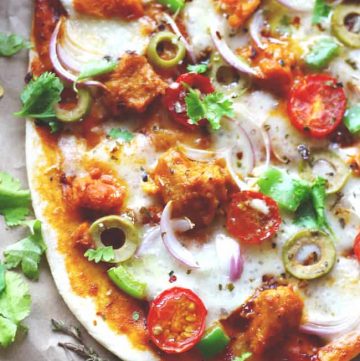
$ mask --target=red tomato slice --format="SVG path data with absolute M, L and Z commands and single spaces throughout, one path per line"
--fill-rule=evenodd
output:
M 326 74 L 313 74 L 305 77 L 295 84 L 291 90 L 288 105 L 288 111 L 292 124 L 299 130 L 316 138 L 321 138 L 326 136 L 333 132 L 339 125 L 343 119 L 346 108 L 346 96 L 342 86 L 338 83 L 336 79 Z
M 229 233 L 241 241 L 248 244 L 259 244 L 275 235 L 279 228 L 281 223 L 281 219 L 278 205 L 273 199 L 266 196 L 261 193 L 250 191 L 243 191 L 233 195 L 227 214 L 227 228 Z
M 356 237 L 354 243 L 354 251 L 355 255 L 359 261 L 360 263 L 360 232 Z
M 207 311 L 202 301 L 195 293 L 188 289 L 176 287 L 165 291 L 155 298 L 151 304 L 147 321 L 149 333 L 152 340 L 160 349 L 169 354 L 186 352 L 193 347 L 200 341 L 205 329 L 205 320 Z
M 184 83 L 189 84 L 190 87 L 196 89 L 200 90 L 201 93 L 205 94 L 209 94 L 214 92 L 215 90 L 210 80 L 206 77 L 202 75 L 194 73 L 186 73 L 179 76 L 175 83 L 170 86 L 167 90 L 164 97 L 164 103 L 167 108 L 175 120 L 179 123 L 191 129 L 196 129 L 198 125 L 191 124 L 187 115 L 185 99 L 188 92 L 186 88 L 181 84 Z

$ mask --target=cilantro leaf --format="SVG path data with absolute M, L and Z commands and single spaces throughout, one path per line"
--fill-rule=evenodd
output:
M 279 204 L 280 208 L 287 211 L 294 212 L 299 208 L 302 203 L 308 199 L 311 187 L 307 182 L 294 178 L 277 168 L 270 168 L 259 177 L 258 183 L 261 192 L 271 197 Z
M 42 254 L 46 251 L 46 246 L 43 241 L 41 229 L 41 222 L 38 220 L 23 223 L 30 227 L 31 234 L 27 237 L 16 243 L 6 248 L 4 252 L 5 260 L 5 266 L 9 269 L 16 268 L 21 265 L 21 268 L 26 277 L 37 280 L 39 276 L 39 266 Z
M 0 294 L 4 291 L 5 287 L 5 269 L 4 265 L 0 262 Z
M 326 191 L 326 180 L 320 177 L 318 177 L 312 185 L 310 192 L 310 197 L 300 206 L 295 215 L 295 219 L 294 223 L 302 227 L 310 229 L 322 229 L 326 228 L 328 231 L 333 232 L 327 222 L 325 211 Z
M 297 210 L 295 214 L 295 218 L 294 223 L 300 227 L 308 229 L 318 229 L 318 224 L 315 211 L 314 208 L 311 198 L 309 198 L 304 202 L 303 202 Z
M 208 69 L 208 65 L 203 63 L 199 64 L 193 65 L 188 65 L 187 68 L 188 71 L 191 72 L 199 74 L 201 74 L 205 73 Z
M 12 321 L 0 315 L 0 347 L 6 348 L 7 347 L 15 341 L 15 339 L 17 331 L 17 324 Z
M 115 259 L 115 255 L 114 250 L 112 246 L 108 246 L 110 247 L 102 247 L 95 249 L 90 249 L 85 252 L 84 256 L 90 261 L 94 261 L 95 263 L 104 262 L 110 262 L 114 260 Z
M 320 228 L 327 226 L 325 211 L 326 190 L 326 186 L 327 182 L 324 178 L 318 177 L 315 181 L 312 187 L 312 189 L 311 196 L 316 215 L 317 219 L 317 222 Z
M 190 124 L 197 124 L 201 119 L 205 118 L 205 114 L 206 112 L 205 107 L 200 97 L 200 93 L 197 91 L 189 87 L 189 91 L 185 98 L 185 100 L 187 111 L 188 117 L 189 115 Z
M 61 128 L 62 127 L 60 122 L 59 121 L 55 119 L 50 119 L 52 120 L 47 121 L 47 123 L 50 129 L 51 134 L 57 133 Z
M 233 117 L 234 115 L 233 104 L 223 93 L 215 92 L 208 95 L 204 98 L 204 103 L 206 110 L 205 118 L 208 120 L 213 130 L 218 130 L 221 126 L 220 121 L 224 116 L 229 117 Z
M 13 56 L 14 55 L 23 49 L 32 47 L 30 43 L 20 36 L 15 34 L 7 34 L 0 32 L 0 56 L 7 57 Z
M 11 177 L 8 173 L 0 172 L 0 212 L 5 218 L 6 224 L 9 226 L 15 226 L 19 224 L 29 214 L 31 202 L 31 198 L 29 190 L 20 190 L 20 181 Z
M 234 357 L 236 358 L 232 361 L 244 361 L 248 359 L 252 356 L 252 353 L 250 352 L 246 352 L 244 353 L 240 356 L 238 357 Z
M 197 91 L 191 88 L 188 88 L 189 91 L 185 99 L 187 114 L 189 116 L 190 124 L 196 124 L 202 119 L 207 119 L 210 125 L 213 130 L 218 130 L 221 126 L 220 122 L 223 117 L 226 116 L 230 117 L 234 116 L 233 103 L 223 93 L 217 92 L 212 93 L 207 95 L 201 100 L 201 94 Z
M 315 24 L 320 24 L 325 20 L 327 19 L 331 11 L 331 7 L 324 1 L 326 0 L 316 0 L 314 6 L 312 20 L 312 24 L 317 25 Z
M 85 65 L 81 71 L 76 81 L 80 81 L 86 79 L 106 74 L 113 71 L 116 67 L 117 65 L 117 61 L 106 59 L 108 58 L 103 58 L 102 60 L 96 61 L 91 62 Z
M 61 99 L 61 94 L 64 88 L 64 87 L 60 79 L 53 73 L 45 72 L 41 76 L 30 81 L 30 83 L 26 86 L 21 95 L 21 100 L 23 105 L 21 111 L 15 113 L 16 116 L 21 117 L 30 117 L 40 119 L 54 118 L 56 116 L 54 107 Z
M 5 347 L 9 346 L 14 341 L 17 331 L 21 326 L 20 322 L 30 314 L 31 304 L 31 297 L 29 293 L 29 288 L 19 275 L 13 272 L 6 272 L 5 277 L 5 282 L 6 286 L 4 291 L 0 295 L 0 346 Z
M 134 138 L 134 134 L 127 130 L 126 130 L 119 128 L 112 128 L 108 134 L 110 138 L 123 141 L 124 142 L 129 142 Z

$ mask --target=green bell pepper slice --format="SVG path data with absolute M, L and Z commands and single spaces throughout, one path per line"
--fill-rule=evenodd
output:
M 360 130 L 360 104 L 357 104 L 346 111 L 344 119 L 344 123 L 348 130 L 353 134 L 358 133 Z
M 220 324 L 218 324 L 207 331 L 204 336 L 201 340 L 196 346 L 204 358 L 209 359 L 214 357 L 223 351 L 229 343 L 230 339 Z
M 305 62 L 310 69 L 316 70 L 320 70 L 328 65 L 334 57 L 335 58 L 340 52 L 340 47 L 338 43 L 333 39 L 329 37 L 320 39 L 315 42 L 310 51 L 305 57 Z
M 146 290 L 147 284 L 137 281 L 133 276 L 123 265 L 119 265 L 108 270 L 108 275 L 113 282 L 124 292 L 134 298 L 142 300 L 145 299 L 146 294 Z
M 291 177 L 284 172 L 276 168 L 270 168 L 258 179 L 258 184 L 262 193 L 274 199 L 284 211 L 295 212 L 306 198 L 308 198 L 311 188 L 307 182 L 297 179 Z
M 108 60 L 104 58 L 98 61 L 91 62 L 87 64 L 86 63 L 83 69 L 82 69 L 77 79 L 77 81 L 86 80 L 84 79 L 92 78 L 103 75 L 107 74 L 115 70 L 116 67 L 118 62 L 114 60 Z
M 159 3 L 167 7 L 173 12 L 175 13 L 183 9 L 185 5 L 185 0 L 157 0 L 158 2 Z

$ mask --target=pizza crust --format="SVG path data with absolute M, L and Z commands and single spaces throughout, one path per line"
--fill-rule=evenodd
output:
M 72 289 L 66 268 L 65 261 L 65 256 L 58 251 L 58 237 L 56 232 L 47 219 L 45 215 L 45 209 L 47 205 L 37 190 L 36 175 L 38 167 L 46 162 L 46 156 L 41 145 L 42 141 L 36 130 L 36 126 L 32 120 L 27 120 L 26 127 L 26 159 L 29 184 L 31 192 L 34 211 L 37 219 L 41 220 L 43 229 L 43 236 L 48 248 L 46 253 L 51 272 L 58 290 L 60 294 L 71 311 L 79 321 L 87 330 L 91 336 L 107 349 L 117 356 L 125 361 L 157 361 L 161 359 L 149 350 L 141 350 L 135 347 L 129 338 L 125 335 L 116 333 L 97 313 L 95 304 L 91 298 L 85 298 L 77 296 Z

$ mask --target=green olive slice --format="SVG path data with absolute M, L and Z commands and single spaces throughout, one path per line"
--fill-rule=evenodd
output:
M 324 232 L 316 230 L 302 230 L 286 242 L 283 248 L 282 254 L 283 262 L 287 272 L 296 278 L 304 280 L 312 280 L 323 276 L 329 273 L 335 264 L 336 258 L 336 251 L 333 242 L 329 236 Z M 304 262 L 304 264 L 299 260 L 300 254 L 304 249 L 306 247 L 315 247 L 316 247 L 316 258 L 310 262 Z
M 173 33 L 167 31 L 163 31 L 156 34 L 152 37 L 149 43 L 147 50 L 147 55 L 151 63 L 158 68 L 167 69 L 173 68 L 181 63 L 185 57 L 186 53 L 186 48 L 182 41 Z M 171 47 L 175 48 L 175 55 L 169 58 L 166 58 L 160 54 L 160 50 L 162 46 L 166 46 L 166 44 L 170 45 Z
M 213 52 L 211 56 L 209 65 L 210 69 L 209 77 L 210 77 L 212 83 L 216 89 L 233 98 L 235 98 L 241 95 L 245 92 L 248 87 L 248 80 L 240 76 L 240 75 L 235 69 L 231 67 L 226 63 L 218 52 Z
M 338 192 L 346 183 L 350 175 L 350 169 L 346 164 L 336 153 L 329 151 L 316 151 L 311 154 L 311 158 L 307 161 L 301 161 L 299 165 L 299 173 L 302 178 L 312 182 L 318 177 L 322 177 L 327 181 L 326 190 L 326 194 L 332 194 Z
M 359 5 L 348 3 L 350 4 L 341 4 L 336 7 L 332 16 L 332 30 L 336 37 L 346 45 L 350 47 L 356 48 L 360 48 L 360 9 Z
M 55 106 L 56 117 L 59 121 L 68 123 L 73 122 L 79 121 L 87 114 L 89 110 L 91 105 L 92 99 L 91 95 L 89 91 L 84 89 L 78 89 L 78 100 L 77 104 L 74 108 L 70 109 L 66 109 L 62 108 L 58 105 Z
M 118 263 L 123 262 L 131 258 L 136 251 L 139 244 L 139 234 L 135 226 L 128 218 L 119 216 L 111 215 L 113 216 L 107 216 L 99 219 L 92 224 L 90 228 L 90 235 L 95 243 L 96 248 L 112 245 L 114 249 L 115 257 L 113 263 Z

